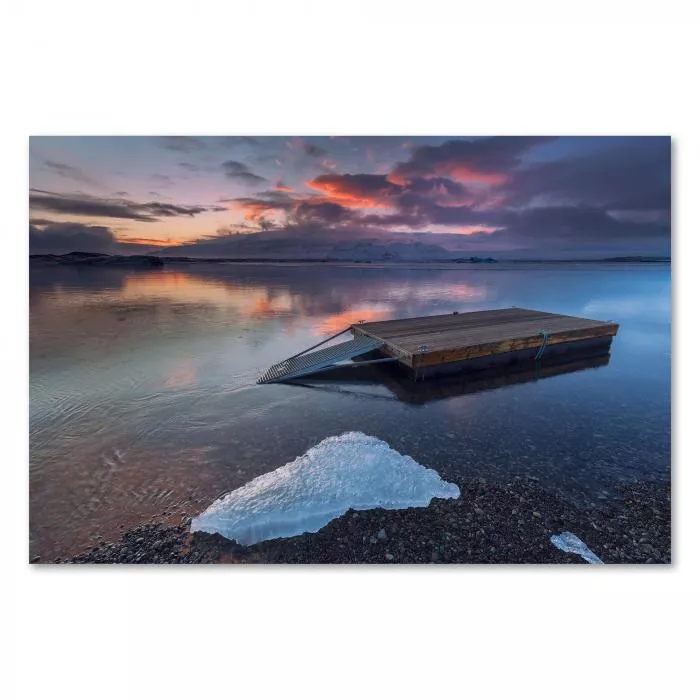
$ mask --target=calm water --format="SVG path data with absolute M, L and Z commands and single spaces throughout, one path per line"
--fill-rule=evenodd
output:
M 443 475 L 470 474 L 496 480 L 515 474 L 535 476 L 573 501 L 609 498 L 614 483 L 637 478 L 660 480 L 670 476 L 670 267 L 666 265 L 497 266 L 450 269 L 378 269 L 373 267 L 201 265 L 155 271 L 83 270 L 78 268 L 32 269 L 30 287 L 30 552 L 47 558 L 74 553 L 150 517 L 175 522 L 204 508 L 218 495 L 292 459 L 327 436 L 354 429 L 374 435 Z M 514 305 L 620 322 L 607 365 L 477 393 L 459 394 L 419 405 L 402 400 L 385 384 L 326 382 L 322 388 L 254 384 L 264 368 L 358 321 L 506 307 Z

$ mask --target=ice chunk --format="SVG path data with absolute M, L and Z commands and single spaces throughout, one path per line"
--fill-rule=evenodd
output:
M 550 540 L 556 547 L 565 552 L 570 552 L 580 555 L 586 561 L 591 564 L 603 564 L 604 562 L 597 557 L 577 536 L 569 532 L 564 532 L 559 535 L 551 535 Z
M 380 439 L 357 432 L 349 432 L 342 435 L 327 438 L 293 461 L 253 480 L 217 500 L 191 522 L 191 530 L 218 533 L 243 545 L 248 545 L 269 539 L 294 536 L 306 532 L 315 532 L 350 509 L 365 510 L 374 508 L 397 509 L 429 505 L 432 498 L 458 498 L 460 493 L 458 486 L 442 480 L 436 471 L 426 468 L 408 456 L 401 455 Z

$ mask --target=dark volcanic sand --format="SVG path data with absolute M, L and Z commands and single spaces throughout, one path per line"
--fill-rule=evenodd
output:
M 72 563 L 475 563 L 584 563 L 578 555 L 559 551 L 549 540 L 551 535 L 570 530 L 606 563 L 671 563 L 671 485 L 640 482 L 616 487 L 616 502 L 605 501 L 593 508 L 578 508 L 541 488 L 536 479 L 515 477 L 505 485 L 487 484 L 485 480 L 457 481 L 462 494 L 459 500 L 433 500 L 429 507 L 392 510 L 350 511 L 315 533 L 273 540 L 246 547 L 217 535 L 188 532 L 188 521 L 175 527 L 149 523 L 127 531 L 119 542 L 105 542 L 71 559 Z

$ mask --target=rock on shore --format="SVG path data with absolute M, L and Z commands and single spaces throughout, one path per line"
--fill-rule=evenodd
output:
M 536 480 L 516 477 L 506 484 L 489 484 L 484 479 L 458 480 L 462 496 L 456 500 L 433 499 L 429 507 L 391 511 L 380 509 L 347 512 L 315 533 L 271 540 L 244 547 L 219 535 L 188 531 L 186 522 L 176 528 L 148 523 L 126 532 L 120 542 L 104 543 L 71 559 L 73 563 L 380 563 L 584 563 L 579 555 L 560 551 L 548 541 L 551 535 L 566 531 L 574 533 L 606 563 L 671 563 L 670 484 L 639 482 L 617 487 L 617 501 L 582 509 L 543 489 Z

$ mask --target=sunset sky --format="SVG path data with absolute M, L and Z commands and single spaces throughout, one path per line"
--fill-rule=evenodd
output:
M 357 245 L 392 245 L 401 257 L 407 244 L 413 244 L 411 257 L 469 254 L 509 257 L 578 257 L 596 255 L 670 255 L 671 147 L 668 137 L 420 137 L 104 136 L 39 136 L 29 139 L 30 253 L 61 253 L 76 250 L 121 253 L 161 252 L 192 256 L 283 255 L 291 251 L 323 254 Z

